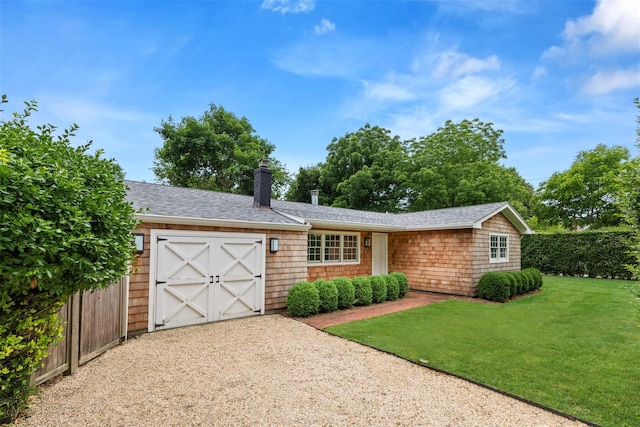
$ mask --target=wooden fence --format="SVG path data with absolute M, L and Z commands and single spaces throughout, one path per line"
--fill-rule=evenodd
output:
M 49 356 L 43 361 L 44 365 L 32 375 L 32 384 L 38 385 L 60 374 L 73 374 L 79 366 L 100 355 L 126 338 L 127 322 L 127 299 L 128 277 L 124 277 L 117 283 L 105 289 L 74 295 L 60 311 L 61 320 L 65 322 L 64 333 L 65 339 L 56 346 L 51 348 Z

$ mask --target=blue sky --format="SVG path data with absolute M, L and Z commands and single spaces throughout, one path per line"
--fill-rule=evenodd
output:
M 292 171 L 324 160 L 331 139 L 357 130 L 366 123 L 385 127 L 405 139 L 429 135 L 449 119 L 456 121 L 477 118 L 505 131 L 506 166 L 514 166 L 534 187 L 554 172 L 567 169 L 579 151 L 593 149 L 598 143 L 627 146 L 635 156 L 636 114 L 633 98 L 640 96 L 640 4 L 635 0 L 584 1 L 534 0 L 355 1 L 287 0 L 244 1 L 1 1 L 0 6 L 0 92 L 7 94 L 12 103 L 2 117 L 21 107 L 22 101 L 36 99 L 40 109 L 31 124 L 53 123 L 62 129 L 75 122 L 80 125 L 75 142 L 80 144 L 90 140 L 123 167 L 128 179 L 153 181 L 153 151 L 163 143 L 153 129 L 168 117 L 199 116 L 212 102 L 250 120 L 259 135 L 277 146 L 274 155 Z

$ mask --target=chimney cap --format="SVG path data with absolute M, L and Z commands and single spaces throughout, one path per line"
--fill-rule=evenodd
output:
M 260 159 L 259 160 L 259 167 L 268 167 L 270 162 L 271 161 L 267 158 L 262 158 Z

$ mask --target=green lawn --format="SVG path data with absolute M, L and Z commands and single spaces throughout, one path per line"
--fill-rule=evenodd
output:
M 378 317 L 327 328 L 328 332 L 395 354 L 406 359 L 458 375 L 604 426 L 640 426 L 640 334 L 638 306 L 631 303 L 635 297 L 625 288 L 631 284 L 627 281 L 545 276 L 542 292 L 503 304 L 485 304 L 477 302 L 449 301 Z

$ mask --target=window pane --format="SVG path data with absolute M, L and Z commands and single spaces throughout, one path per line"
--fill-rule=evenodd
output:
M 325 235 L 325 239 L 324 260 L 327 261 L 340 262 L 340 241 L 341 235 L 330 235 Z
M 358 236 L 354 235 L 343 235 L 343 261 L 357 261 Z
M 321 262 L 321 252 L 322 234 L 308 234 L 308 262 Z

